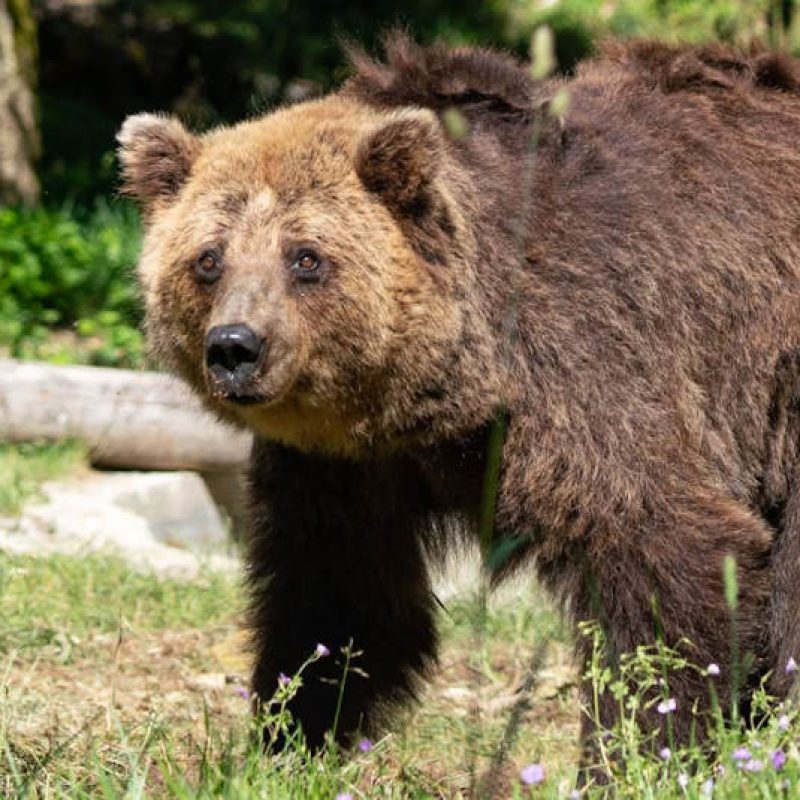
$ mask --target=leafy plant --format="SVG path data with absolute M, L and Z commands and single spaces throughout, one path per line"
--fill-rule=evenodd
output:
M 774 33 L 767 25 L 770 0 L 743 2 L 736 0 L 710 0 L 704 3 L 693 0 L 620 0 L 612 4 L 602 0 L 560 0 L 547 4 L 523 4 L 509 7 L 510 23 L 514 31 L 528 31 L 534 27 L 546 24 L 554 30 L 558 62 L 560 70 L 570 70 L 582 58 L 590 54 L 598 42 L 610 37 L 626 38 L 645 37 L 696 43 L 718 40 L 744 44 L 755 38 L 770 39 Z
M 16 357 L 37 358 L 60 361 L 73 360 L 110 365 L 133 365 L 141 363 L 143 356 L 142 338 L 138 330 L 141 317 L 141 304 L 132 274 L 139 247 L 138 216 L 130 205 L 98 202 L 91 211 L 6 208 L 0 209 L 0 346 Z M 50 335 L 54 329 L 63 335 L 54 341 Z

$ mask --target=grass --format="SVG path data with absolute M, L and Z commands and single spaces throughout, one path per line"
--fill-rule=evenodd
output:
M 526 587 L 490 602 L 482 634 L 475 626 L 483 614 L 480 600 L 472 596 L 448 603 L 442 620 L 443 650 L 441 665 L 419 706 L 401 715 L 393 729 L 367 751 L 343 756 L 332 749 L 311 757 L 298 742 L 281 758 L 265 758 L 256 743 L 245 692 L 248 658 L 239 615 L 243 599 L 236 580 L 215 574 L 189 584 L 142 575 L 107 557 L 58 557 L 0 556 L 0 796 L 24 798 L 302 798 L 331 800 L 343 793 L 358 798 L 468 798 L 471 786 L 483 787 L 483 797 L 569 798 L 575 776 L 578 710 L 569 643 L 555 613 L 535 587 Z M 762 693 L 756 705 L 771 712 L 755 728 L 721 726 L 716 738 L 718 756 L 705 756 L 697 746 L 675 751 L 667 758 L 639 753 L 644 738 L 633 722 L 632 708 L 646 700 L 665 663 L 670 671 L 691 668 L 673 655 L 641 651 L 628 659 L 616 690 L 625 713 L 623 723 L 603 741 L 615 781 L 612 789 L 585 789 L 583 797 L 666 798 L 794 797 L 800 782 L 799 723 L 791 710 L 776 710 Z M 538 642 L 546 645 L 524 706 L 515 690 L 524 683 Z M 528 787 L 519 778 L 520 770 L 530 762 L 545 766 L 544 782 Z M 633 696 L 625 687 L 625 678 L 635 674 L 642 693 Z M 508 761 L 493 771 L 503 741 L 509 741 Z M 593 674 L 599 684 L 613 680 L 597 663 Z M 298 677 L 278 700 L 303 689 Z M 521 706 L 520 727 L 509 724 Z M 282 725 L 277 712 L 263 722 Z
M 41 483 L 63 476 L 80 468 L 85 462 L 85 448 L 77 442 L 67 441 L 55 444 L 37 444 L 33 443 L 15 444 L 0 444 L 0 515 L 13 515 L 20 511 L 25 502 L 39 496 Z
M 332 750 L 313 758 L 298 745 L 283 759 L 266 759 L 254 744 L 248 703 L 241 695 L 248 671 L 248 657 L 240 627 L 241 592 L 235 580 L 216 574 L 190 584 L 140 575 L 110 558 L 0 556 L 0 796 L 33 798 L 136 797 L 332 798 L 344 791 L 359 797 L 452 797 L 469 787 L 469 765 L 476 750 L 484 767 L 501 738 L 507 710 L 515 703 L 514 682 L 525 670 L 528 652 L 518 638 L 553 615 L 551 609 L 505 603 L 490 613 L 493 626 L 483 677 L 476 683 L 469 659 L 476 602 L 470 599 L 453 603 L 443 620 L 444 649 L 441 669 L 420 707 L 401 716 L 395 729 L 369 751 L 346 760 Z M 576 731 L 567 644 L 552 641 L 548 679 L 542 681 L 535 704 L 542 716 L 534 728 L 521 737 L 512 755 L 511 778 L 530 754 L 546 746 L 561 752 L 565 779 L 570 780 Z M 480 731 L 476 737 L 475 705 L 482 705 Z
M 39 658 L 45 653 L 63 663 L 80 658 L 95 636 L 113 634 L 121 630 L 130 633 L 219 625 L 230 618 L 233 610 L 241 607 L 241 598 L 221 575 L 211 572 L 195 583 L 154 579 L 149 575 L 133 571 L 120 560 L 109 557 L 68 558 L 60 556 L 37 558 L 0 554 L 0 652 L 21 654 L 32 653 Z
M 440 663 L 418 706 L 400 714 L 388 733 L 365 752 L 308 754 L 298 741 L 282 757 L 266 758 L 259 747 L 245 692 L 250 665 L 240 618 L 245 599 L 235 578 L 209 571 L 190 583 L 139 573 L 111 556 L 37 556 L 0 554 L 0 796 L 12 798 L 303 798 L 331 800 L 342 794 L 358 798 L 568 798 L 575 789 L 579 709 L 570 633 L 539 587 L 522 584 L 503 589 L 489 602 L 478 592 L 448 600 L 441 615 L 442 651 Z M 601 757 L 613 776 L 610 788 L 588 787 L 581 798 L 788 798 L 800 793 L 800 723 L 792 706 L 779 707 L 763 692 L 757 693 L 752 724 L 726 724 L 718 717 L 710 749 L 690 746 L 664 754 L 642 752 L 647 738 L 636 725 L 635 709 L 669 695 L 669 675 L 697 667 L 669 652 L 643 649 L 623 660 L 621 676 L 612 675 L 597 658 L 589 670 L 597 690 L 608 687 L 619 700 L 622 722 L 602 739 Z M 51 446 L 4 446 L 0 448 L 0 497 L 4 514 L 17 512 L 25 500 L 36 496 L 39 482 L 82 468 L 84 452 L 75 444 Z M 519 778 L 524 767 L 533 764 L 544 767 L 544 780 L 527 787 Z M 274 727 L 286 724 L 279 708 L 261 723 Z M 276 698 L 303 690 L 300 676 Z M 735 607 L 735 586 L 728 601 Z

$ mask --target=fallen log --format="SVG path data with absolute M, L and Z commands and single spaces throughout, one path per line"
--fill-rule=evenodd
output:
M 27 441 L 54 441 L 74 437 L 87 445 L 92 463 L 103 467 L 156 470 L 193 470 L 208 473 L 242 468 L 246 463 L 251 443 L 251 434 L 236 430 L 218 421 L 202 408 L 201 404 L 179 380 L 163 374 L 83 366 L 59 366 L 42 363 L 0 359 L 0 440 L 15 443 Z

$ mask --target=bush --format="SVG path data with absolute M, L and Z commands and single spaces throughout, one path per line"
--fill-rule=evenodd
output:
M 699 43 L 716 39 L 745 45 L 754 38 L 770 39 L 777 32 L 769 30 L 767 13 L 770 6 L 769 0 L 755 0 L 749 3 L 741 3 L 734 0 L 625 0 L 610 4 L 604 0 L 560 0 L 554 3 L 521 5 L 511 19 L 515 31 L 527 31 L 545 23 L 553 29 L 559 70 L 571 71 L 579 60 L 591 54 L 597 44 L 608 38 L 650 37 L 671 41 Z
M 142 311 L 132 272 L 140 246 L 138 218 L 132 206 L 120 203 L 112 205 L 98 202 L 91 211 L 0 208 L 0 346 L 16 357 L 132 366 L 141 363 L 143 350 L 139 329 Z

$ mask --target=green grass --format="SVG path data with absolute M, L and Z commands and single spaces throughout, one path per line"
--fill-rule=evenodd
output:
M 209 572 L 191 584 L 177 580 L 157 579 L 147 574 L 133 571 L 118 559 L 93 555 L 77 558 L 59 555 L 37 558 L 0 553 L 0 654 L 13 652 L 40 655 L 36 649 L 58 647 L 62 663 L 65 649 L 75 658 L 76 647 L 93 636 L 117 632 L 121 628 L 138 633 L 176 628 L 213 627 L 229 620 L 242 603 L 235 584 L 220 574 Z
M 420 707 L 400 715 L 393 729 L 367 753 L 309 755 L 298 741 L 280 758 L 262 756 L 246 700 L 239 695 L 248 670 L 237 622 L 243 598 L 235 579 L 210 575 L 188 584 L 142 575 L 107 557 L 0 557 L 0 796 L 26 798 L 303 798 L 331 800 L 343 792 L 358 798 L 468 798 L 471 784 L 484 788 L 484 797 L 569 798 L 575 775 L 577 707 L 563 630 L 535 587 L 488 606 L 485 618 L 479 597 L 452 602 L 443 621 L 442 671 Z M 698 746 L 675 750 L 668 759 L 640 753 L 644 738 L 634 723 L 633 708 L 648 701 L 664 667 L 671 673 L 692 667 L 674 655 L 643 650 L 626 660 L 618 683 L 597 663 L 591 668 L 598 685 L 612 683 L 623 711 L 623 723 L 604 740 L 604 752 L 614 779 L 611 789 L 585 789 L 581 797 L 662 798 L 779 798 L 796 796 L 800 782 L 799 725 L 793 711 L 776 710 L 764 694 L 757 696 L 757 709 L 770 711 L 757 727 L 721 726 L 715 737 L 716 755 L 705 755 Z M 510 730 L 518 698 L 513 691 L 523 679 L 538 641 L 549 642 L 550 655 L 541 662 L 518 731 Z M 531 761 L 545 766 L 545 781 L 528 788 L 519 779 L 520 767 Z M 277 699 L 278 707 L 261 723 L 278 728 L 286 723 L 279 702 L 302 688 L 302 674 Z M 512 733 L 508 760 L 489 781 L 501 744 Z M 225 674 L 230 682 L 199 690 L 193 687 L 201 678 Z M 547 676 L 560 669 L 571 675 L 546 691 Z M 631 695 L 626 681 L 634 675 L 640 692 Z M 773 764 L 777 750 L 787 757 L 779 770 Z M 475 628 L 479 618 L 487 623 L 482 633 Z
M 359 797 L 452 797 L 468 789 L 470 764 L 476 754 L 483 772 L 501 740 L 506 721 L 502 712 L 486 707 L 477 727 L 472 709 L 478 696 L 500 709 L 514 702 L 512 677 L 525 669 L 528 648 L 516 638 L 534 634 L 530 627 L 553 615 L 547 608 L 532 615 L 513 604 L 491 610 L 486 672 L 476 684 L 472 671 L 472 630 L 479 606 L 473 598 L 455 602 L 443 621 L 443 672 L 419 708 L 399 716 L 395 728 L 368 753 L 346 758 L 332 750 L 312 758 L 298 743 L 284 758 L 266 759 L 255 743 L 248 702 L 238 694 L 248 672 L 247 656 L 239 626 L 243 598 L 236 580 L 216 574 L 188 584 L 139 574 L 110 558 L 58 556 L 43 558 L 0 554 L 0 796 L 47 798 L 130 797 L 332 798 L 344 791 Z M 541 703 L 550 718 L 574 714 L 567 699 L 555 692 Z M 511 756 L 517 761 L 536 748 L 546 726 L 541 725 L 535 739 L 525 734 Z M 222 674 L 229 678 L 206 690 L 202 681 Z M 266 721 L 273 725 L 284 724 L 277 714 Z
M 244 597 L 236 577 L 208 572 L 190 583 L 137 572 L 115 558 L 95 555 L 33 557 L 0 553 L 0 798 L 43 798 L 301 798 L 332 800 L 342 793 L 358 798 L 568 798 L 576 775 L 579 707 L 570 633 L 540 588 L 521 584 L 487 602 L 480 592 L 447 601 L 441 615 L 442 651 L 440 666 L 419 705 L 401 714 L 369 752 L 308 754 L 298 741 L 281 758 L 264 757 L 243 691 L 249 672 L 249 658 L 241 623 Z M 635 710 L 669 695 L 669 676 L 695 667 L 669 651 L 643 649 L 623 660 L 621 675 L 612 675 L 598 658 L 589 668 L 594 686 L 611 690 L 618 699 L 622 722 L 602 739 L 601 758 L 611 774 L 611 787 L 584 789 L 581 798 L 786 798 L 800 795 L 800 722 L 791 706 L 779 707 L 762 691 L 755 698 L 756 724 L 726 724 L 717 716 L 709 747 L 674 748 L 667 759 L 647 748 L 647 736 L 637 727 Z M 34 495 L 40 481 L 81 468 L 83 453 L 77 445 L 0 447 L 0 494 L 6 514 Z M 520 780 L 520 769 L 531 763 L 544 765 L 544 782 L 527 788 Z M 263 723 L 274 729 L 287 724 L 279 704 Z M 286 692 L 303 691 L 301 675 Z M 735 607 L 735 585 L 728 601 Z
M 61 477 L 79 468 L 85 461 L 85 448 L 77 442 L 69 441 L 55 444 L 0 444 L 0 515 L 10 515 L 18 513 L 26 501 L 38 497 L 41 484 L 45 481 Z

